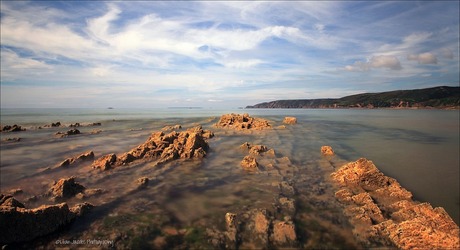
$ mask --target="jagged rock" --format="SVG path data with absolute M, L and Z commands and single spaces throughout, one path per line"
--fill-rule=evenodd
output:
M 227 213 L 225 214 L 225 218 L 227 229 L 228 230 L 233 228 L 237 228 L 236 218 L 236 214 L 232 213 Z
M 83 204 L 79 204 L 70 209 L 66 203 L 62 203 L 55 205 L 45 205 L 32 209 L 28 209 L 20 207 L 8 206 L 0 206 L 0 233 L 0 242 L 6 244 L 18 242 L 29 241 L 41 236 L 49 234 L 58 230 L 64 226 L 72 222 L 76 217 L 80 216 L 89 210 L 93 206 L 87 203 Z
M 109 154 L 104 156 L 103 156 L 93 162 L 92 167 L 92 168 L 96 169 L 100 169 L 104 171 L 110 169 L 112 165 L 116 162 L 117 158 L 115 154 Z
M 215 125 L 218 127 L 226 128 L 230 128 L 238 130 L 259 130 L 271 128 L 271 125 L 267 122 L 269 121 L 259 118 L 255 118 L 251 117 L 246 113 L 242 115 L 240 114 L 235 114 L 231 113 L 233 114 L 228 114 L 222 115 L 220 119 Z
M 203 130 L 201 126 L 197 126 L 181 132 L 171 132 L 167 134 L 161 131 L 152 133 L 147 141 L 118 157 L 114 154 L 104 156 L 100 158 L 93 163 L 93 168 L 109 169 L 110 167 L 125 165 L 141 159 L 148 160 L 157 160 L 158 164 L 181 158 L 184 159 L 201 158 L 205 157 L 209 146 L 206 139 L 212 138 L 214 135 L 211 131 Z
M 149 182 L 149 178 L 146 177 L 142 177 L 136 180 L 137 188 L 138 189 L 143 189 L 147 187 Z
M 296 207 L 295 209 L 295 203 L 294 199 L 289 198 L 285 197 L 280 197 L 279 199 L 279 203 L 280 203 L 282 207 L 284 207 L 289 210 L 291 211 L 295 211 Z
M 270 227 L 270 221 L 267 217 L 267 211 L 265 210 L 259 210 L 261 211 L 256 211 L 254 215 L 254 225 L 255 225 L 254 229 L 256 233 L 264 235 L 268 235 L 269 232 L 268 231 Z
M 94 159 L 94 153 L 93 151 L 89 151 L 87 152 L 82 154 L 76 157 L 69 158 L 65 160 L 58 165 L 58 167 L 67 167 L 75 163 Z
M 327 146 L 322 146 L 321 149 L 321 154 L 327 156 L 325 155 L 329 155 L 331 156 L 335 154 L 332 148 L 333 147 Z
M 294 243 L 297 239 L 295 231 L 295 226 L 293 222 L 291 221 L 275 221 L 273 227 L 273 236 L 275 243 L 282 245 L 283 245 L 287 243 Z
M 395 179 L 388 177 L 381 173 L 371 161 L 362 158 L 355 162 L 350 162 L 334 172 L 330 176 L 343 188 L 335 193 L 336 198 L 347 206 L 343 212 L 350 218 L 351 224 L 355 227 L 354 231 L 359 241 L 366 247 L 383 246 L 395 246 L 401 249 L 443 249 L 458 248 L 460 243 L 459 239 L 460 229 L 442 207 L 433 208 L 429 203 L 419 203 L 412 200 L 412 194 L 401 186 Z
M 296 124 L 297 122 L 297 121 L 296 117 L 286 117 L 283 119 L 283 123 L 286 124 Z
M 21 127 L 21 126 L 14 124 L 13 126 L 7 125 L 6 125 L 2 128 L 2 132 L 16 132 L 25 131 L 26 129 Z
M 76 135 L 82 133 L 77 129 L 70 129 L 72 130 L 67 130 L 69 131 L 62 133 L 64 132 L 58 132 L 54 135 L 56 135 L 60 137 L 65 137 L 73 135 Z
M 48 196 L 52 196 L 55 199 L 64 199 L 72 197 L 79 193 L 84 191 L 85 187 L 75 181 L 75 177 L 69 177 L 71 178 L 67 178 L 61 179 L 52 186 L 47 193 Z
M 169 131 L 178 130 L 182 128 L 182 126 L 177 124 L 175 125 L 170 125 L 166 126 L 161 129 L 163 131 Z
M 244 150 L 248 150 L 249 152 L 249 154 L 256 155 L 260 155 L 268 151 L 268 148 L 264 145 L 251 145 L 250 143 L 246 142 L 241 145 L 240 144 L 240 148 Z
M 241 162 L 242 163 L 240 163 L 243 168 L 243 169 L 248 170 L 257 170 L 259 165 L 255 157 L 248 155 L 249 156 L 245 156 Z
M 0 194 L 0 207 L 15 207 L 24 208 L 25 206 L 20 202 L 15 199 L 14 199 L 12 195 L 8 195 Z
M 79 127 L 82 125 L 80 123 L 76 123 L 74 124 L 70 124 L 69 127 Z

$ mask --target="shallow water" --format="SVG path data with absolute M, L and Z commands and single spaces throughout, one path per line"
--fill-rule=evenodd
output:
M 298 193 L 295 198 L 300 205 L 296 220 L 305 220 L 317 226 L 317 230 L 327 227 L 338 235 L 342 235 L 344 243 L 337 240 L 335 244 L 355 244 L 344 240 L 350 235 L 350 227 L 345 221 L 341 221 L 340 212 L 336 210 L 333 196 L 327 185 L 328 163 L 319 153 L 321 145 L 329 145 L 333 147 L 337 155 L 329 160 L 336 165 L 363 157 L 371 159 L 383 173 L 397 179 L 401 185 L 412 192 L 416 200 L 429 202 L 434 206 L 443 206 L 459 225 L 459 141 L 459 112 L 438 110 L 220 110 L 201 109 L 183 110 L 176 109 L 154 110 L 57 110 L 1 110 L 1 125 L 16 124 L 26 127 L 27 131 L 15 133 L 2 133 L 0 170 L 1 192 L 20 187 L 25 192 L 18 196 L 19 200 L 46 192 L 51 182 L 63 177 L 76 176 L 78 181 L 88 188 L 101 188 L 106 191 L 102 196 L 89 198 L 89 202 L 99 206 L 84 224 L 76 225 L 61 237 L 110 237 L 102 232 L 115 222 L 114 230 L 125 230 L 117 225 L 130 225 L 137 228 L 149 226 L 145 218 L 155 217 L 156 222 L 166 220 L 162 226 L 171 225 L 181 228 L 214 225 L 218 228 L 225 227 L 224 216 L 226 212 L 239 211 L 245 207 L 260 208 L 271 206 L 277 189 L 273 184 L 288 179 L 294 181 Z M 91 150 L 99 157 L 108 153 L 123 153 L 144 142 L 152 132 L 160 130 L 163 126 L 180 124 L 185 128 L 198 124 L 215 132 L 216 136 L 209 140 L 210 150 L 203 161 L 176 161 L 156 168 L 149 163 L 139 163 L 117 169 L 108 174 L 91 170 L 88 163 L 64 169 L 39 172 L 48 167 L 52 167 L 69 157 Z M 231 112 L 248 114 L 268 119 L 274 126 L 281 125 L 284 116 L 297 116 L 298 124 L 268 131 L 243 133 L 213 127 L 220 115 Z M 264 160 L 275 163 L 277 169 L 259 173 L 247 173 L 238 165 L 246 153 L 238 146 L 247 141 L 253 144 L 262 144 L 275 150 L 276 158 Z M 65 132 L 70 128 L 35 128 L 58 121 L 64 124 L 101 122 L 103 126 L 78 128 L 83 134 L 60 139 L 53 135 L 58 131 Z M 312 228 L 305 227 L 310 240 L 304 242 L 308 246 L 324 246 L 330 239 L 321 234 L 315 235 Z M 136 179 L 145 175 L 151 179 L 148 189 L 132 193 Z M 44 200 L 25 204 L 31 207 L 50 202 Z M 5 142 L 4 138 L 21 137 L 20 142 Z M 94 130 L 103 130 L 97 134 L 88 134 Z M 73 198 L 69 204 L 82 202 Z M 316 244 L 310 239 L 318 237 Z

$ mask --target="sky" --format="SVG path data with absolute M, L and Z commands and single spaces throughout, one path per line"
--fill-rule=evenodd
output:
M 437 86 L 459 86 L 459 1 L 254 1 L 250 2 L 236 1 L 138 1 L 1 1 L 1 108 L 103 108 L 107 107 L 126 108 L 198 107 L 221 108 L 235 108 L 267 101 L 290 99 L 335 98 L 359 93 L 422 88 Z

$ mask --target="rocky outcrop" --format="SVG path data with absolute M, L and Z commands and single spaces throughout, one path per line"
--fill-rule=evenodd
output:
M 75 177 L 72 177 L 68 178 L 60 179 L 57 183 L 56 181 L 47 193 L 47 196 L 51 196 L 54 200 L 61 200 L 70 198 L 85 190 L 85 189 L 86 188 L 77 182 L 75 182 Z
M 178 130 L 182 128 L 182 126 L 178 124 L 174 125 L 168 125 L 162 128 L 161 130 L 164 131 L 171 131 Z
M 286 117 L 283 119 L 283 123 L 286 124 L 296 124 L 297 122 L 297 121 L 296 117 Z
M 237 130 L 260 130 L 267 129 L 271 128 L 271 125 L 267 122 L 269 121 L 259 118 L 250 117 L 249 114 L 246 113 L 242 115 L 240 114 L 235 114 L 231 113 L 233 114 L 228 114 L 222 115 L 220 119 L 215 125 L 216 127 L 225 128 L 229 128 Z
M 137 189 L 143 189 L 147 187 L 149 182 L 149 178 L 145 177 L 142 177 L 136 180 Z
M 249 155 L 244 157 L 240 164 L 242 168 L 246 170 L 253 171 L 258 170 L 258 167 L 259 165 L 255 157 Z
M 332 148 L 333 147 L 327 146 L 322 146 L 321 149 L 321 154 L 325 156 L 331 156 L 335 154 Z
M 3 126 L 2 130 L 0 131 L 5 132 L 16 132 L 25 131 L 26 129 L 21 127 L 21 126 L 14 124 L 13 126 L 7 125 Z
M 81 134 L 81 132 L 77 129 L 72 129 L 70 130 L 69 130 L 65 132 L 57 132 L 55 135 L 59 137 L 65 137 L 73 135 Z
M 157 164 L 165 163 L 177 159 L 181 159 L 204 158 L 209 148 L 207 140 L 215 135 L 211 131 L 203 130 L 201 126 L 198 126 L 181 132 L 177 132 L 173 131 L 166 134 L 162 131 L 152 133 L 146 142 L 119 156 L 112 154 L 106 155 L 94 161 L 91 167 L 103 170 L 107 170 L 113 167 L 125 165 L 138 160 L 157 161 Z
M 38 237 L 52 233 L 60 229 L 71 222 L 78 217 L 83 215 L 90 210 L 93 206 L 88 203 L 79 204 L 71 208 L 65 203 L 54 205 L 44 205 L 37 208 L 31 209 L 24 208 L 24 205 L 16 201 L 12 197 L 8 197 L 4 202 L 0 202 L 0 244 L 7 244 L 32 240 Z M 11 203 L 6 203 L 12 200 L 16 202 Z M 0 200 L 2 200 L 3 195 L 0 195 Z
M 89 151 L 75 157 L 68 158 L 60 163 L 59 165 L 58 163 L 58 167 L 67 167 L 74 164 L 85 161 L 92 160 L 94 159 L 94 153 L 93 151 Z
M 330 175 L 339 184 L 340 190 L 335 193 L 336 198 L 346 206 L 344 213 L 348 216 L 351 223 L 354 227 L 354 232 L 358 240 L 366 247 L 381 246 L 395 246 L 402 249 L 456 249 L 460 248 L 459 233 L 459 228 L 442 207 L 433 208 L 429 203 L 422 203 L 412 200 L 412 194 L 401 186 L 395 179 L 388 177 L 381 173 L 371 161 L 362 158 L 354 162 L 350 162 Z

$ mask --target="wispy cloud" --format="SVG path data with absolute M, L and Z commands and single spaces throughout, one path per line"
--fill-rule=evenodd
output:
M 1 1 L 1 70 L 2 106 L 46 106 L 61 105 L 64 98 L 69 106 L 113 106 L 111 99 L 123 100 L 123 104 L 128 106 L 149 105 L 154 97 L 155 105 L 166 106 L 186 100 L 191 103 L 230 106 L 243 106 L 265 99 L 310 98 L 322 95 L 338 96 L 361 91 L 374 91 L 443 84 L 458 85 L 458 21 L 455 17 L 459 10 L 458 2 L 348 2 L 312 1 L 290 2 L 219 2 L 121 2 L 21 2 Z M 25 103 L 21 101 L 20 95 L 26 95 L 29 101 Z M 57 91 L 47 91 L 53 86 Z

